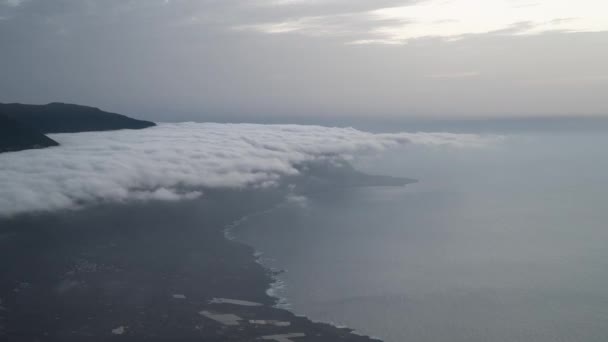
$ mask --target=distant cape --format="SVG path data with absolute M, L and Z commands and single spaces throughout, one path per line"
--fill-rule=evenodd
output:
M 58 143 L 44 135 L 44 133 L 69 133 L 99 131 L 106 131 L 122 129 L 141 129 L 157 125 L 152 122 L 135 119 L 119 114 L 102 111 L 98 108 L 64 103 L 52 103 L 45 105 L 33 105 L 13 103 L 7 104 L 0 104 L 0 152 L 15 151 L 33 148 L 40 148 L 59 145 Z

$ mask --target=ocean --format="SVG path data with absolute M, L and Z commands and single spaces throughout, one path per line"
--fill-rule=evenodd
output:
M 608 188 L 608 136 L 600 132 L 560 133 L 533 133 L 507 134 L 503 140 L 486 147 L 469 148 L 409 146 L 356 161 L 357 167 L 367 172 L 415 178 L 419 183 L 402 187 L 353 188 L 317 193 L 302 200 L 291 202 L 243 221 L 235 231 L 238 240 L 251 245 L 262 254 L 261 260 L 266 266 L 286 271 L 277 277 L 281 285 L 275 292 L 293 312 L 318 320 L 346 326 L 388 342 L 417 341 L 447 342 L 508 341 L 547 342 L 551 341 L 604 342 L 608 339 Z

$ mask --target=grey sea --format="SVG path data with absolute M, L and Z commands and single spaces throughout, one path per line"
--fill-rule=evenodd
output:
M 539 342 L 604 342 L 608 340 L 608 140 L 606 133 L 568 133 L 508 134 L 502 142 L 482 148 L 408 147 L 356 162 L 359 168 L 369 172 L 416 178 L 421 182 L 406 187 L 360 188 L 318 193 L 245 220 L 236 231 L 237 237 L 263 253 L 261 260 L 266 266 L 286 270 L 279 278 L 285 285 L 276 292 L 285 299 L 292 311 L 319 320 L 347 326 L 389 342 L 416 341 L 443 342 L 511 342 L 516 341 Z

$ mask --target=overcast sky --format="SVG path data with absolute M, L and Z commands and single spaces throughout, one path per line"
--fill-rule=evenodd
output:
M 582 115 L 608 115 L 608 2 L 601 0 L 215 0 L 0 0 L 0 101 L 38 103 L 58 101 L 88 104 L 119 112 L 159 120 L 203 120 L 208 118 L 313 117 L 374 117 L 409 118 L 512 117 Z

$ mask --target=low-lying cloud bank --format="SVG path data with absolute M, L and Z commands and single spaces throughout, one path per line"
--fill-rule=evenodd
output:
M 360 153 L 372 153 L 405 144 L 472 146 L 484 145 L 488 138 L 468 134 L 426 133 L 373 134 L 349 128 L 332 128 L 319 126 L 193 123 L 165 124 L 139 131 L 118 131 L 51 135 L 53 139 L 61 143 L 61 147 L 0 154 L 0 217 L 30 212 L 77 208 L 89 204 L 135 200 L 178 200 L 200 197 L 205 188 L 266 187 L 276 185 L 282 176 L 298 174 L 296 165 L 322 159 L 349 159 Z

